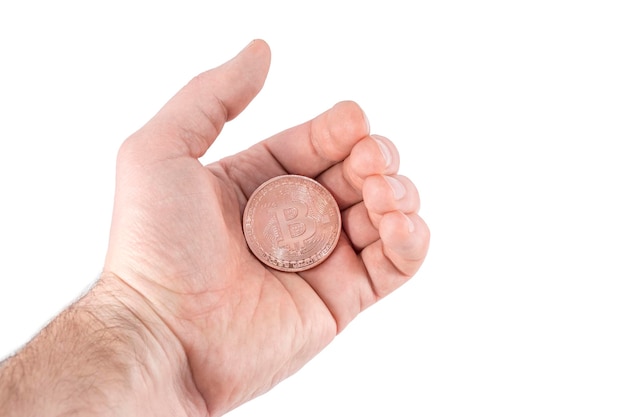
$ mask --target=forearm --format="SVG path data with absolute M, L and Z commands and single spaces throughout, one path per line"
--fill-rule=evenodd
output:
M 0 364 L 0 416 L 69 416 L 73 415 L 178 416 L 205 415 L 201 411 L 204 405 L 195 388 L 187 366 L 184 353 L 166 327 L 147 306 L 128 302 L 128 291 L 121 290 L 124 284 L 110 280 L 105 283 L 100 283 L 84 297 L 62 313 L 16 355 Z

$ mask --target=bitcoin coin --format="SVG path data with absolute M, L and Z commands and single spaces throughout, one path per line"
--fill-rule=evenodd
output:
M 299 272 L 313 267 L 324 261 L 336 247 L 341 231 L 341 215 L 337 204 L 330 192 L 317 182 L 307 177 L 296 175 L 283 175 L 271 179 L 260 185 L 249 198 L 243 214 L 243 228 L 245 239 L 251 251 L 260 261 L 277 270 L 292 272 Z

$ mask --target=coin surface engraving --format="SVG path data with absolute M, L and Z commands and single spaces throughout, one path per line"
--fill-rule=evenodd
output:
M 317 182 L 307 177 L 296 175 L 284 175 L 270 179 L 257 188 L 250 197 L 243 213 L 243 229 L 245 238 L 249 248 L 256 257 L 268 266 L 281 271 L 298 272 L 314 267 L 325 260 L 331 253 L 337 244 L 341 231 L 341 215 L 337 204 L 330 192 Z

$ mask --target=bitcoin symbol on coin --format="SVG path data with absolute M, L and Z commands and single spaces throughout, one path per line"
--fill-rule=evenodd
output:
M 249 249 L 260 261 L 273 268 L 281 271 L 298 272 L 314 267 L 325 260 L 331 254 L 337 243 L 341 232 L 341 215 L 336 202 L 328 190 L 312 179 L 296 175 L 285 175 L 270 179 L 257 188 L 250 197 L 244 211 L 242 220 L 244 236 Z
M 315 234 L 316 228 L 316 222 L 311 218 L 307 217 L 308 209 L 306 204 L 295 201 L 287 203 L 283 203 L 277 207 L 275 214 L 281 231 L 282 239 L 278 241 L 279 246 L 295 251 L 305 247 L 305 242 Z

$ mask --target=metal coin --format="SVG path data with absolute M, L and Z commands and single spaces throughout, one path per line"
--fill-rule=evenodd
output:
M 341 215 L 337 204 L 330 192 L 317 182 L 307 177 L 296 175 L 284 175 L 270 179 L 257 188 L 250 197 L 243 213 L 243 229 L 245 238 L 252 253 L 261 261 L 272 268 L 282 271 L 297 272 L 309 269 L 321 263 L 329 256 L 336 246 L 341 232 Z

